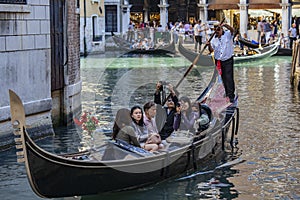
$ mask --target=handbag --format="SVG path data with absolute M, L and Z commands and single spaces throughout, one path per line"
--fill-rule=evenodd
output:
M 146 144 L 160 144 L 162 142 L 161 139 L 160 135 L 156 133 L 152 133 L 154 134 L 151 134 L 148 138 L 146 142 Z

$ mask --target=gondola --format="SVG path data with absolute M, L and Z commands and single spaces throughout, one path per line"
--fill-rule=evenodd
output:
M 273 55 L 275 56 L 292 56 L 292 49 L 288 48 L 282 48 L 280 47 L 277 52 L 277 53 Z
M 270 57 L 276 54 L 278 50 L 279 46 L 279 43 L 277 42 L 272 44 L 271 44 L 260 49 L 261 48 L 253 49 L 251 50 L 252 54 L 242 55 L 235 55 L 234 58 L 234 63 L 237 64 L 242 64 L 247 62 L 256 61 Z
M 116 35 L 112 32 L 112 37 L 116 45 L 123 51 L 129 54 L 164 54 L 168 53 L 175 54 L 176 52 L 175 45 L 174 41 L 172 41 L 168 44 L 164 45 L 160 45 L 156 44 L 157 45 L 153 48 L 148 49 L 132 48 L 132 44 L 124 39 Z
M 241 37 L 238 38 L 240 39 L 238 39 L 240 43 L 244 44 L 246 46 L 254 49 L 262 47 L 261 48 L 268 45 L 264 44 L 260 46 L 257 42 L 254 43 L 251 41 Z
M 176 132 L 166 139 L 164 149 L 151 153 L 140 148 L 129 145 L 126 142 L 109 140 L 101 146 L 82 152 L 78 152 L 71 154 L 58 155 L 45 151 L 32 140 L 26 130 L 25 121 L 26 121 L 24 108 L 21 100 L 13 91 L 9 90 L 11 115 L 11 120 L 14 130 L 17 151 L 17 158 L 18 162 L 24 162 L 29 182 L 32 189 L 38 196 L 46 198 L 54 198 L 76 196 L 94 195 L 106 192 L 112 192 L 138 188 L 148 185 L 164 181 L 173 177 L 197 170 L 203 164 L 208 163 L 211 159 L 221 155 L 227 149 L 234 148 L 234 139 L 238 131 L 238 123 L 239 119 L 238 114 L 238 97 L 233 104 L 221 103 L 224 98 L 222 83 L 219 76 L 215 70 L 209 85 L 199 97 L 197 102 L 202 102 L 202 106 L 208 115 L 210 120 L 206 128 L 197 134 L 181 131 Z
M 292 56 L 292 49 L 287 48 L 283 48 L 279 47 L 277 52 L 272 56 Z M 260 48 L 259 44 L 253 43 L 251 41 L 241 38 L 239 38 L 239 42 L 243 43 L 244 45 L 249 47 L 252 48 L 257 49 L 255 48 Z M 263 48 L 267 46 L 269 46 L 265 44 L 265 45 L 260 46 Z
M 250 54 L 245 55 L 241 54 L 235 54 L 234 57 L 234 63 L 237 64 L 242 64 L 247 62 L 256 61 L 260 59 L 266 58 L 271 56 L 277 53 L 279 46 L 277 42 L 273 44 L 265 47 L 261 49 L 252 49 Z M 178 51 L 187 59 L 192 62 L 197 56 L 199 54 L 191 50 L 187 49 L 179 42 L 178 47 Z M 212 59 L 211 55 L 200 55 L 200 56 L 196 64 L 196 65 L 201 66 L 214 66 L 214 63 Z

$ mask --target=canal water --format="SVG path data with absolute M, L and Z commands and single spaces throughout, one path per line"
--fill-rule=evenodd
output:
M 159 184 L 132 191 L 81 198 L 85 199 L 146 199 L 167 200 L 200 199 L 300 199 L 300 97 L 299 92 L 293 90 L 289 82 L 291 62 L 291 57 L 272 57 L 261 61 L 235 66 L 235 80 L 239 96 L 240 122 L 238 137 L 239 141 L 238 147 L 233 154 L 228 153 L 222 162 L 212 162 L 209 168 L 200 170 L 190 176 L 183 175 Z M 137 104 L 141 105 L 147 101 L 152 100 L 156 81 L 162 80 L 167 81 L 175 86 L 191 63 L 179 56 L 125 55 L 121 56 L 116 52 L 109 55 L 94 55 L 81 60 L 82 94 L 82 108 L 100 117 L 100 125 L 92 137 L 85 133 L 81 134 L 81 129 L 75 125 L 70 127 L 61 127 L 57 129 L 55 136 L 37 141 L 40 146 L 53 153 L 61 153 L 72 152 L 85 149 L 98 144 L 107 139 L 107 135 L 112 126 L 113 117 L 117 109 Z M 39 199 L 31 190 L 26 175 L 24 165 L 16 163 L 15 148 L 0 153 L 0 192 L 2 200 L 22 199 L 26 200 Z M 178 89 L 181 95 L 186 95 L 193 99 L 198 96 L 210 79 L 213 68 L 194 67 Z M 75 198 L 60 198 L 63 199 L 80 199 L 80 196 Z

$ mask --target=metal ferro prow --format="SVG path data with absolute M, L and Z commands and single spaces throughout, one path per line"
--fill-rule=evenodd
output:
M 17 157 L 17 161 L 20 162 L 25 162 L 24 153 L 25 146 L 24 141 L 24 133 L 26 120 L 25 119 L 25 112 L 23 104 L 21 100 L 17 94 L 11 90 L 9 90 L 10 104 L 11 122 L 14 130 L 15 140 L 15 145 L 17 150 L 22 150 L 17 152 L 16 151 Z

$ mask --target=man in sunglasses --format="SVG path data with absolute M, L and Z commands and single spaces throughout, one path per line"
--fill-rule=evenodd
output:
M 178 103 L 178 99 L 176 93 L 171 84 L 167 84 L 169 92 L 170 90 L 171 95 L 167 100 L 164 107 L 162 104 L 164 98 L 162 98 L 162 91 L 161 87 L 163 87 L 163 85 L 159 81 L 156 85 L 156 90 L 154 96 L 154 101 L 157 105 L 156 120 L 157 127 L 162 140 L 164 140 L 171 135 L 174 131 L 174 127 L 173 126 L 175 122 L 179 127 L 180 122 L 180 118 L 176 115 L 175 117 L 176 111 L 176 106 Z
M 234 103 L 235 91 L 234 75 L 233 66 L 234 62 L 233 59 L 234 48 L 233 43 L 233 38 L 235 29 L 229 25 L 227 24 L 216 24 L 214 25 L 215 29 L 215 37 L 209 42 L 208 43 L 209 50 L 211 53 L 214 52 L 214 56 L 216 64 L 217 69 L 222 78 L 223 83 L 225 90 L 227 100 Z M 228 30 L 223 30 L 223 26 L 224 27 Z

